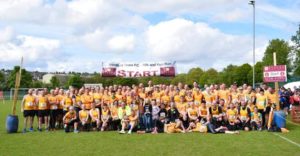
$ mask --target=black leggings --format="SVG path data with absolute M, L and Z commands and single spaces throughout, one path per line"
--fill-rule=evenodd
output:
M 58 111 L 56 110 L 50 110 L 50 129 L 54 129 L 55 127 L 55 125 L 57 118 Z
M 111 123 L 112 127 L 112 129 L 115 130 L 120 130 L 121 129 L 120 126 L 120 122 L 122 122 L 118 119 L 119 120 L 111 120 L 112 125 Z

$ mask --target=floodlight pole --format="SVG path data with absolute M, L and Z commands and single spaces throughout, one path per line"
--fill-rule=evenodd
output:
M 249 0 L 249 5 L 252 5 L 253 7 L 253 88 L 255 88 L 255 0 L 251 0 L 250 2 Z

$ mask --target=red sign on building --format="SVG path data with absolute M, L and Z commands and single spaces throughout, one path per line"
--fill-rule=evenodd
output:
M 278 65 L 276 66 L 268 66 L 264 67 L 263 76 L 264 82 L 286 82 L 287 80 L 287 76 L 286 65 Z

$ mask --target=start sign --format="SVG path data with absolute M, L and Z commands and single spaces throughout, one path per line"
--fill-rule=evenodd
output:
M 286 65 L 277 65 L 275 66 L 268 66 L 264 67 L 263 76 L 264 82 L 286 82 L 287 80 L 287 76 Z

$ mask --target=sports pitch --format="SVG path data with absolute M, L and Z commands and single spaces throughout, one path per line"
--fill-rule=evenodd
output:
M 300 124 L 293 124 L 287 121 L 287 128 L 291 131 L 287 134 L 279 133 L 274 133 L 263 131 L 242 132 L 238 135 L 193 133 L 181 134 L 159 134 L 155 135 L 149 134 L 136 134 L 134 133 L 130 135 L 126 134 L 121 135 L 114 131 L 108 132 L 84 132 L 76 134 L 73 133 L 65 134 L 62 130 L 54 132 L 38 132 L 35 125 L 35 131 L 24 134 L 20 133 L 23 127 L 23 118 L 20 111 L 19 102 L 17 110 L 19 117 L 19 133 L 15 134 L 7 134 L 5 126 L 6 120 L 6 116 L 11 113 L 11 101 L 0 101 L 0 156 L 33 155 L 53 155 L 57 156 L 62 155 L 139 155 L 143 156 L 148 155 L 179 155 L 183 156 L 202 155 L 259 155 L 300 156 Z

